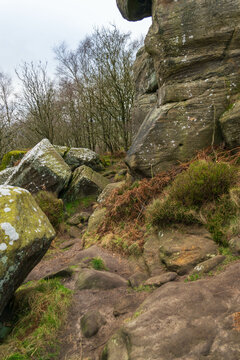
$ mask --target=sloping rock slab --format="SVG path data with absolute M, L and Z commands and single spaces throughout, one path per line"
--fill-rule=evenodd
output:
M 11 185 L 23 187 L 32 193 L 36 193 L 40 190 L 47 190 L 59 194 L 60 191 L 67 186 L 71 177 L 71 171 L 69 167 L 47 139 L 44 139 L 39 143 L 25 155 L 13 173 L 6 182 L 5 185 Z
M 91 168 L 96 171 L 102 169 L 101 162 L 98 154 L 91 150 L 86 148 L 69 148 L 65 146 L 58 146 L 54 145 L 55 148 L 63 158 L 65 162 L 69 165 L 72 171 L 76 169 L 76 168 L 80 166 L 85 165 Z
M 157 360 L 202 360 L 206 359 L 213 360 L 236 360 L 240 358 L 240 329 L 239 324 L 240 312 L 240 284 L 239 280 L 240 262 L 228 268 L 225 272 L 213 278 L 189 283 L 169 283 L 154 291 L 143 304 L 139 316 L 129 323 L 110 340 L 104 351 L 103 360 Z
M 103 271 L 99 271 L 92 269 L 83 269 L 80 273 L 77 281 L 76 284 L 78 290 L 89 289 L 104 289 L 104 290 L 116 288 L 124 286 L 127 286 L 127 281 L 119 275 Z
M 68 188 L 68 189 L 64 195 L 64 200 L 68 201 L 75 200 L 82 197 L 89 195 L 99 195 L 102 191 L 108 184 L 108 180 L 104 177 L 85 165 L 79 167 L 74 171 L 72 180 Z
M 122 186 L 124 185 L 125 181 L 122 181 L 114 183 L 109 183 L 104 189 L 99 196 L 97 200 L 98 203 L 102 203 L 107 200 L 107 199 L 111 194 L 114 190 L 118 189 Z
M 186 227 L 185 230 L 181 228 L 181 231 L 171 230 L 167 230 L 159 234 L 159 253 L 161 261 L 165 264 L 168 270 L 177 272 L 179 275 L 183 275 L 190 271 L 195 265 L 216 255 L 217 253 L 217 247 L 216 243 L 212 240 L 210 234 L 203 228 Z
M 28 274 L 41 259 L 47 250 L 55 236 L 55 232 L 48 219 L 44 213 L 40 209 L 33 198 L 27 190 L 21 188 L 8 186 L 0 186 L 0 315 L 17 288 L 19 287 Z
M 15 171 L 15 167 L 9 167 L 11 168 L 6 168 L 6 169 L 0 172 L 0 185 L 3 185 L 7 180 L 13 173 Z

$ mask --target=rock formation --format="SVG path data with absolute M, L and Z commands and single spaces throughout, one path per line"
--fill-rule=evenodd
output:
M 112 338 L 108 343 L 101 360 L 123 360 L 128 359 L 135 360 L 152 359 L 165 360 L 199 360 L 203 359 L 216 360 L 224 359 L 229 360 L 240 359 L 239 305 L 236 300 L 240 295 L 238 271 L 239 273 L 240 267 L 239 263 L 233 265 L 225 272 L 213 278 L 190 283 L 172 282 L 166 284 L 154 291 L 140 307 L 131 321 L 125 324 Z
M 44 139 L 40 142 L 26 154 L 18 165 L 14 167 L 8 168 L 0 172 L 0 185 L 18 186 L 26 189 L 34 194 L 41 190 L 45 190 L 50 192 L 54 192 L 58 195 L 61 193 L 65 200 L 69 201 L 78 199 L 85 196 L 92 195 L 99 195 L 109 182 L 105 177 L 93 170 L 93 168 L 100 170 L 102 169 L 100 158 L 96 153 L 88 149 L 82 148 L 68 148 L 64 146 L 54 146 L 46 139 Z
M 45 214 L 40 209 L 33 198 L 27 190 L 18 187 L 6 186 L 0 186 L 0 277 L 0 315 L 15 291 L 35 265 L 39 262 L 47 250 L 55 236 L 55 232 Z
M 145 112 L 150 109 L 143 122 L 128 153 L 127 162 L 133 173 L 148 176 L 169 168 L 180 161 L 185 161 L 195 155 L 196 151 L 205 147 L 225 141 L 226 145 L 230 147 L 240 146 L 240 137 L 238 129 L 240 124 L 240 118 L 237 113 L 240 78 L 239 66 L 240 62 L 240 0 L 214 0 L 210 1 L 200 0 L 159 1 L 117 0 L 118 6 L 123 16 L 127 19 L 133 21 L 152 15 L 152 23 L 145 41 L 145 48 L 141 57 L 137 57 L 138 67 L 138 77 L 144 78 L 145 90 L 139 88 L 139 82 L 137 82 L 136 104 L 134 108 L 138 107 L 139 100 L 143 94 L 154 94 L 157 85 L 153 82 L 154 86 L 147 87 L 146 83 L 150 84 L 155 72 L 158 86 L 158 100 L 155 106 L 154 96 L 145 97 L 146 102 L 143 107 L 143 112 L 140 116 L 134 110 L 134 123 L 141 122 Z M 152 73 L 146 65 L 146 62 L 155 64 Z M 237 103 L 236 107 L 232 105 Z
M 22 187 L 30 191 L 31 193 L 35 193 L 41 190 L 46 190 L 58 193 L 57 194 L 67 186 L 71 177 L 71 171 L 69 167 L 47 139 L 44 139 L 39 143 L 26 154 L 10 176 L 6 181 L 4 185 L 10 185 Z

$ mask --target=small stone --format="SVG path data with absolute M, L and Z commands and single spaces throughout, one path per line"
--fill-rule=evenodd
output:
M 67 224 L 72 225 L 78 225 L 84 223 L 86 223 L 88 220 L 90 216 L 90 214 L 86 212 L 79 212 L 81 213 L 74 214 L 72 217 L 67 220 Z
M 225 256 L 221 255 L 217 255 L 212 258 L 200 263 L 196 266 L 194 268 L 192 273 L 194 274 L 199 273 L 206 273 L 212 270 L 213 269 L 225 260 Z
M 80 322 L 81 324 L 81 328 L 82 332 L 85 337 L 89 338 L 97 334 L 97 333 L 101 327 L 103 325 L 107 322 L 106 321 L 101 314 L 97 311 L 96 311 L 92 310 L 94 311 L 89 311 L 82 317 Z
M 159 287 L 168 282 L 175 280 L 177 276 L 177 273 L 173 272 L 169 272 L 164 274 L 150 278 L 146 281 L 145 281 L 144 285 L 149 286 L 154 286 Z
M 99 271 L 92 269 L 82 269 L 82 270 L 79 275 L 76 283 L 76 287 L 78 290 L 89 289 L 104 289 L 104 290 L 127 286 L 127 281 L 119 275 L 110 273 L 105 271 Z

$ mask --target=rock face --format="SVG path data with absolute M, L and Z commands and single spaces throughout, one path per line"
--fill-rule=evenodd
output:
M 239 100 L 232 104 L 230 109 L 225 112 L 220 118 L 220 124 L 223 136 L 225 141 L 229 146 L 233 148 L 239 146 L 240 142 L 240 102 Z
M 6 169 L 0 172 L 0 185 L 3 185 L 6 181 L 13 173 L 15 170 L 15 168 L 13 167 L 9 167 L 11 168 L 6 168 Z
M 117 4 L 119 9 L 121 13 L 124 18 L 131 21 L 135 21 L 140 20 L 151 15 L 152 0 L 117 0 Z
M 99 195 L 102 191 L 108 184 L 108 180 L 87 166 L 84 165 L 79 167 L 73 172 L 73 176 L 66 193 L 64 195 L 64 199 L 68 201 L 73 200 L 89 195 Z
M 5 183 L 5 185 L 19 186 L 28 190 L 32 193 L 36 193 L 40 190 L 47 190 L 59 194 L 60 191 L 67 186 L 71 177 L 71 171 L 69 167 L 47 139 L 44 139 L 28 152 L 21 161 L 12 174 Z
M 65 146 L 58 146 L 54 145 L 55 148 L 60 154 L 63 158 L 65 162 L 69 165 L 72 171 L 76 169 L 76 168 L 80 166 L 85 165 L 93 169 L 94 170 L 99 170 L 103 167 L 101 167 L 101 162 L 98 154 L 91 150 L 86 148 L 69 148 Z
M 21 188 L 8 186 L 0 186 L 0 315 L 17 288 L 33 268 L 41 259 L 47 250 L 55 236 L 55 232 L 46 216 L 40 209 L 33 198 L 27 190 Z
M 149 1 L 119 0 L 118 5 L 123 16 L 130 20 L 138 20 L 145 16 L 149 16 L 149 12 L 141 9 L 151 9 L 153 22 L 145 41 L 145 49 L 150 59 L 148 63 L 153 63 L 158 85 L 158 102 L 156 107 L 149 104 L 150 109 L 141 126 L 130 149 L 126 161 L 134 175 L 148 176 L 169 168 L 180 161 L 185 161 L 195 155 L 196 151 L 212 144 L 217 144 L 224 140 L 229 147 L 240 145 L 239 132 L 234 135 L 234 129 L 239 128 L 240 119 L 234 111 L 229 113 L 218 123 L 221 116 L 236 99 L 236 95 L 239 91 L 240 79 L 239 67 L 240 63 L 240 0 L 214 0 L 210 1 L 200 0 L 161 1 L 157 0 Z M 143 67 L 146 60 L 143 55 L 139 68 Z M 136 96 L 136 107 L 141 96 L 140 91 Z M 133 115 L 138 117 L 142 121 L 141 115 Z M 144 104 L 146 111 L 148 106 Z
M 239 275 L 240 263 L 233 265 L 225 272 L 211 279 L 188 283 L 171 282 L 154 291 L 141 306 L 138 312 L 138 316 L 127 324 L 116 334 L 112 337 L 104 351 L 102 359 L 107 360 L 124 360 L 128 359 L 135 360 L 173 360 L 177 359 L 186 360 L 199 360 L 203 359 L 216 360 L 235 360 L 240 358 L 240 331 L 239 322 L 240 316 L 238 299 L 240 295 Z
M 174 229 L 168 229 L 149 235 L 145 242 L 143 255 L 145 263 L 151 276 L 162 275 L 164 267 L 171 271 L 177 272 L 179 275 L 183 275 L 191 271 L 196 265 L 217 255 L 218 249 L 217 244 L 211 239 L 211 235 L 203 227 L 186 227 L 181 228 L 180 230 Z
M 138 52 L 136 56 L 136 62 L 135 60 L 133 71 L 134 69 L 135 91 L 135 96 L 132 111 L 133 133 L 137 135 L 139 128 L 150 110 L 157 105 L 157 96 L 158 84 L 156 74 L 152 57 L 146 52 L 145 47 L 142 47 Z

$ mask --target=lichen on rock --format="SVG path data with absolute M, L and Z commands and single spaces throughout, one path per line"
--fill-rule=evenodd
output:
M 61 190 L 67 186 L 71 177 L 71 171 L 69 167 L 47 139 L 44 139 L 28 152 L 21 161 L 12 174 L 4 184 L 7 185 L 19 186 L 28 189 L 31 193 L 35 193 L 41 190 L 45 190 L 54 192 L 58 194 Z
M 55 236 L 55 232 L 44 213 L 40 209 L 31 195 L 28 191 L 22 188 L 9 186 L 0 186 L 0 315 L 9 300 L 17 288 L 32 269 L 40 260 L 47 250 L 51 242 Z

